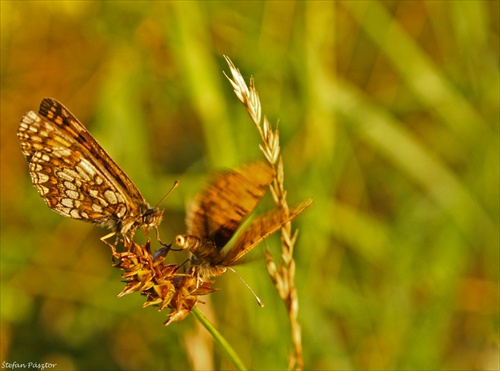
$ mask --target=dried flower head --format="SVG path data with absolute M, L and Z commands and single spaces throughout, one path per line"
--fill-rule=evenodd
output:
M 121 252 L 112 249 L 113 256 L 116 262 L 113 266 L 125 271 L 122 275 L 126 283 L 124 290 L 118 295 L 120 297 L 138 291 L 147 298 L 142 307 L 158 306 L 160 311 L 167 307 L 171 309 L 165 325 L 184 319 L 199 300 L 197 296 L 208 294 L 217 290 L 210 287 L 213 281 L 204 282 L 191 275 L 180 272 L 181 266 L 174 264 L 165 264 L 165 259 L 170 248 L 165 247 L 152 254 L 149 239 L 143 247 L 134 241 L 125 242 L 125 251 Z

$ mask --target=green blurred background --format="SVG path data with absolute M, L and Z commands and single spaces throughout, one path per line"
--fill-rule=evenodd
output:
M 185 321 L 163 328 L 166 312 L 140 308 L 145 299 L 138 294 L 117 298 L 124 285 L 112 263 L 109 249 L 98 240 L 108 231 L 60 216 L 48 209 L 33 187 L 15 134 L 22 114 L 35 109 L 46 95 L 60 100 L 78 117 L 131 178 L 151 204 L 158 202 L 176 178 L 182 184 L 163 204 L 166 210 L 160 233 L 166 242 L 184 230 L 184 208 L 212 171 L 260 158 L 258 134 L 221 71 L 229 71 L 222 56 L 228 55 L 247 79 L 253 74 L 266 116 L 274 123 L 279 122 L 289 203 L 313 197 L 314 205 L 295 222 L 301 233 L 296 246 L 297 277 L 306 369 L 339 370 L 493 370 L 499 367 L 499 1 L 357 1 L 181 2 L 1 1 L 1 362 L 53 362 L 59 370 L 90 370 L 231 369 L 231 365 L 192 314 Z M 267 275 L 260 245 L 253 255 L 253 262 L 236 268 L 267 305 L 262 310 L 238 279 L 229 272 L 215 282 L 223 290 L 209 296 L 200 308 L 234 347 L 249 369 L 286 369 L 291 345 L 287 314 Z M 279 257 L 279 240 L 270 239 L 267 246 Z M 259 212 L 271 206 L 266 201 Z

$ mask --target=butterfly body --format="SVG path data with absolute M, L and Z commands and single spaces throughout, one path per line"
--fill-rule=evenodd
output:
M 127 239 L 139 228 L 157 228 L 162 219 L 163 211 L 148 204 L 137 188 L 123 171 L 111 158 L 73 114 L 57 101 L 46 97 L 41 103 L 39 112 L 30 111 L 23 116 L 17 133 L 22 151 L 28 162 L 32 182 L 48 206 L 53 210 L 66 217 L 93 223 L 99 226 L 108 228 L 116 233 L 120 233 Z
M 195 275 L 202 277 L 215 277 L 223 274 L 227 271 L 227 267 L 221 264 L 224 258 L 222 250 L 218 249 L 214 242 L 207 239 L 203 240 L 195 236 L 185 234 L 176 236 L 176 244 L 184 249 L 189 250 L 192 255 L 191 262 Z

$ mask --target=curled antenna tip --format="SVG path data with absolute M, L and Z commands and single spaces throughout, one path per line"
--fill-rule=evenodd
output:
M 170 190 L 166 193 L 158 203 L 156 206 L 157 207 L 161 204 L 170 193 L 179 185 L 179 181 L 177 180 L 175 180 L 173 185 Z
M 232 267 L 228 266 L 227 268 L 233 272 L 242 282 L 253 295 L 256 300 L 261 308 L 264 307 L 264 304 L 260 298 L 258 297 L 254 291 L 248 284 Z

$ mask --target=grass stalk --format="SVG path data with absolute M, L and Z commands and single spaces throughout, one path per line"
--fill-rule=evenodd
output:
M 197 307 L 194 307 L 191 312 L 195 315 L 200 322 L 207 330 L 213 337 L 220 346 L 236 369 L 241 371 L 245 371 L 246 369 L 244 365 L 233 348 L 231 346 L 215 327 L 201 312 Z
M 269 187 L 274 201 L 285 214 L 289 216 L 289 210 L 284 183 L 284 171 L 282 158 L 280 152 L 279 132 L 277 128 L 273 130 L 266 116 L 262 116 L 262 110 L 260 100 L 252 77 L 248 86 L 239 71 L 229 58 L 225 56 L 231 72 L 232 78 L 226 75 L 232 86 L 236 95 L 246 108 L 261 138 L 262 142 L 259 147 L 265 158 L 275 171 L 276 177 Z M 282 252 L 282 260 L 278 268 L 270 252 L 266 250 L 266 259 L 268 272 L 288 312 L 294 351 L 290 356 L 289 369 L 303 370 L 303 359 L 301 327 L 298 321 L 298 313 L 299 303 L 295 283 L 295 261 L 293 257 L 294 246 L 298 231 L 293 231 L 291 221 L 282 226 L 281 230 Z

